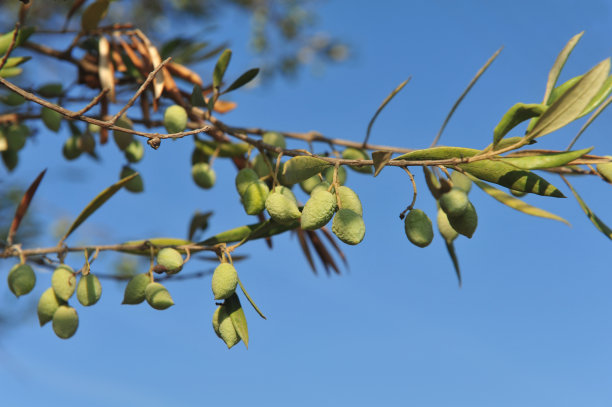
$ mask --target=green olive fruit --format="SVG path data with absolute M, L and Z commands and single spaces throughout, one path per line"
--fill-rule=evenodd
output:
M 144 153 L 144 146 L 139 140 L 133 139 L 124 151 L 124 155 L 129 162 L 134 163 L 138 162 L 143 159 Z
M 174 304 L 169 292 L 162 284 L 155 282 L 151 282 L 146 286 L 145 293 L 145 298 L 151 307 L 158 310 L 163 310 L 168 308 Z
M 76 292 L 78 301 L 84 306 L 89 306 L 93 305 L 98 302 L 101 296 L 102 290 L 101 284 L 98 278 L 94 274 L 90 273 L 86 275 L 84 275 L 80 278 L 78 283 Z
M 322 182 L 321 177 L 317 174 L 299 183 L 300 186 L 303 191 L 307 194 L 311 194 L 312 190 L 319 184 Z
M 347 177 L 347 173 L 346 169 L 342 166 L 338 167 L 337 180 L 340 185 L 344 185 L 346 181 Z M 323 171 L 323 176 L 328 183 L 332 184 L 333 180 L 334 168 L 328 168 Z
M 240 342 L 240 338 L 234 326 L 230 316 L 227 311 L 225 306 L 221 306 L 218 317 L 219 324 L 218 327 L 218 334 L 225 343 L 229 350 L 235 345 Z
M 256 172 L 252 169 L 248 168 L 243 168 L 238 172 L 236 176 L 235 181 L 236 188 L 240 196 L 241 196 L 245 193 L 246 189 L 251 183 L 259 181 L 259 177 Z
M 252 169 L 254 170 L 258 177 L 258 178 L 262 178 L 269 175 L 270 173 L 270 169 L 267 164 L 264 156 L 260 154 L 257 154 L 252 161 L 251 166 L 252 164 Z
M 11 150 L 7 150 L 1 152 L 2 159 L 6 167 L 9 171 L 12 171 L 18 164 L 18 155 L 17 151 Z
M 212 289 L 215 300 L 225 299 L 234 294 L 238 281 L 238 275 L 233 265 L 226 263 L 221 263 L 214 271 L 212 278 Z
M 79 148 L 78 145 L 79 136 L 70 136 L 66 141 L 63 146 L 62 153 L 64 157 L 68 160 L 73 160 L 79 157 L 82 152 Z
M 60 83 L 48 83 L 38 88 L 37 92 L 42 96 L 46 98 L 52 98 L 61 96 L 63 91 L 63 85 Z
M 330 183 L 326 181 L 322 181 L 312 189 L 311 194 L 312 195 L 318 192 L 319 191 L 327 191 L 329 190 L 331 185 Z M 333 189 L 330 191 L 332 194 L 336 192 Z
M 320 158 L 309 156 L 298 156 L 290 159 L 283 164 L 283 180 L 288 184 L 292 185 L 303 181 L 319 173 L 333 164 Z
M 468 206 L 469 201 L 466 192 L 461 189 L 457 188 L 452 188 L 451 190 L 441 195 L 439 201 L 440 206 L 449 217 L 456 217 L 462 215 L 466 210 Z
M 345 186 L 341 186 L 337 189 L 336 194 L 338 195 L 341 205 L 343 209 L 349 209 L 361 216 L 363 216 L 363 212 L 362 205 L 358 196 L 353 190 Z
M 456 217 L 449 216 L 448 219 L 452 228 L 461 234 L 471 238 L 476 229 L 478 221 L 476 212 L 473 204 L 469 201 L 468 206 L 465 212 L 461 215 Z
M 522 197 L 528 194 L 524 191 L 519 191 L 511 189 L 509 190 L 512 195 L 518 198 Z
M 363 150 L 358 149 L 349 147 L 343 151 L 342 156 L 343 159 L 356 160 L 370 160 L 369 154 Z M 352 170 L 362 173 L 369 174 L 373 173 L 372 166 L 349 166 Z
M 191 164 L 193 165 L 197 163 L 209 163 L 210 159 L 210 155 L 207 154 L 197 147 L 195 147 L 192 152 L 191 159 Z
M 113 138 L 116 144 L 121 151 L 125 150 L 130 144 L 134 138 L 133 134 L 117 130 L 113 130 Z M 131 120 L 124 115 L 124 116 L 119 117 L 115 124 L 115 126 L 123 128 L 133 130 L 133 124 Z
M 38 303 L 37 310 L 40 326 L 44 325 L 53 319 L 53 315 L 60 306 L 65 304 L 65 302 L 57 297 L 55 293 L 50 286 L 41 296 Z
M 451 225 L 445 212 L 440 208 L 438 208 L 437 219 L 437 223 L 438 229 L 443 238 L 449 243 L 453 241 L 458 237 L 458 233 Z
M 365 235 L 365 225 L 361 215 L 349 209 L 340 208 L 334 217 L 332 225 L 332 231 L 341 241 L 347 244 L 355 245 L 361 242 Z
M 52 110 L 44 106 L 41 110 L 41 117 L 43 122 L 48 129 L 55 132 L 59 131 L 62 119 L 62 115 L 54 110 Z
M 17 151 L 23 148 L 26 142 L 27 137 L 29 136 L 30 132 L 29 128 L 25 125 L 21 124 L 13 124 L 6 129 L 5 135 L 8 146 L 8 149 L 12 150 Z
M 73 308 L 67 305 L 60 305 L 53 315 L 52 323 L 53 329 L 55 333 L 59 338 L 63 339 L 67 339 L 73 336 L 77 329 L 79 321 L 77 311 Z
M 141 303 L 145 300 L 145 292 L 146 288 L 151 281 L 148 273 L 144 273 L 142 274 L 138 274 L 131 278 L 126 286 L 124 293 L 124 298 L 122 304 L 126 304 L 133 305 Z
M 172 105 L 167 108 L 164 113 L 163 123 L 166 129 L 169 134 L 179 133 L 186 129 L 188 117 L 186 110 L 182 106 L 176 105 Z
M 139 174 L 126 183 L 124 186 L 127 190 L 134 193 L 138 193 L 144 191 L 143 181 L 141 175 Z M 137 172 L 129 167 L 125 166 L 122 170 L 119 178 L 122 179 L 127 177 Z
M 178 273 L 182 269 L 183 265 L 183 259 L 179 251 L 175 249 L 171 248 L 163 248 L 158 252 L 157 257 L 157 264 L 163 266 L 168 274 L 173 274 Z
M 432 223 L 426 213 L 419 209 L 413 209 L 405 216 L 405 232 L 410 242 L 419 247 L 425 247 L 429 245 L 433 239 L 434 235 L 433 230 Z
M 216 175 L 214 171 L 209 164 L 205 163 L 198 163 L 192 166 L 192 177 L 195 183 L 202 188 L 209 189 L 213 187 L 216 179 Z
M 284 149 L 286 148 L 286 142 L 285 137 L 281 134 L 277 132 L 265 132 L 262 137 L 262 141 L 267 144 Z
M 316 230 L 326 225 L 332 219 L 336 206 L 336 199 L 335 195 L 327 191 L 316 191 L 306 203 L 302 211 L 301 222 L 301 228 L 305 230 Z
M 84 132 L 78 139 L 78 144 L 77 142 L 78 147 L 82 152 L 91 153 L 95 150 L 95 140 L 92 134 L 88 132 Z
M 8 276 L 8 285 L 11 291 L 17 297 L 27 294 L 34 288 L 36 281 L 36 276 L 31 266 L 24 264 L 17 264 L 10 269 Z
M 221 338 L 221 335 L 219 329 L 221 320 L 220 319 L 222 306 L 218 306 L 215 310 L 213 314 L 212 323 L 214 331 L 219 338 Z
M 612 183 L 612 162 L 608 163 L 597 164 L 597 167 L 596 165 L 597 170 L 607 181 Z M 606 157 L 609 158 L 611 157 Z
M 295 202 L 288 198 L 280 192 L 274 191 L 269 194 L 265 202 L 265 206 L 271 218 L 276 222 L 280 224 L 292 224 L 300 218 L 301 214 Z
M 467 195 L 470 191 L 472 186 L 472 182 L 469 177 L 462 173 L 458 171 L 454 171 L 451 175 L 451 180 L 454 187 L 463 190 Z
M 258 214 L 264 210 L 267 197 L 269 193 L 269 189 L 265 182 L 259 180 L 250 184 L 246 189 L 242 197 L 242 202 L 245 209 L 246 213 L 250 215 L 254 215 Z
M 63 264 L 56 268 L 52 275 L 51 282 L 54 291 L 58 298 L 67 301 L 73 294 L 76 288 L 76 279 L 73 270 L 68 266 Z

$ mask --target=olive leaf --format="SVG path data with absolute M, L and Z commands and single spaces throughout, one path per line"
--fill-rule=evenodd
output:
M 226 49 L 220 56 L 215 66 L 213 74 L 213 85 L 216 89 L 221 85 L 222 81 L 231 58 L 232 52 L 230 49 Z
M 393 153 L 389 151 L 374 151 L 372 154 L 372 158 L 375 170 L 374 174 L 375 178 L 390 160 Z
M 130 241 L 127 241 L 122 244 L 122 246 L 142 246 L 142 248 L 136 249 L 120 249 L 119 251 L 126 253 L 144 255 L 150 255 L 150 249 L 147 244 L 150 244 L 157 247 L 166 247 L 170 246 L 174 247 L 193 244 L 193 242 L 185 239 L 177 238 L 159 237 L 161 238 L 154 238 Z M 182 253 L 185 253 L 185 251 L 180 249 L 175 249 Z
M 265 316 L 257 306 L 248 293 L 245 288 L 240 279 L 238 279 L 238 283 L 243 293 L 249 302 L 253 307 L 258 314 L 265 320 L 268 320 Z
M 201 107 L 205 107 L 206 103 L 203 97 L 203 93 L 202 89 L 199 85 L 195 84 L 193 88 L 190 98 L 190 101 L 192 106 Z
M 562 84 L 554 88 L 550 95 L 546 104 L 547 106 L 553 103 L 561 96 L 577 83 L 585 75 L 580 75 L 575 77 L 568 80 Z
M 468 175 L 476 185 L 489 195 L 506 206 L 532 216 L 556 220 L 571 226 L 568 221 L 556 215 L 544 210 L 528 204 L 525 202 L 490 185 L 483 182 L 472 176 Z
M 224 301 L 223 306 L 226 307 L 227 312 L 237 333 L 240 338 L 244 342 L 247 349 L 248 349 L 248 345 L 249 339 L 247 321 L 242 307 L 239 300 L 238 296 L 234 293 Z
M 83 210 L 77 217 L 64 236 L 60 239 L 60 244 L 64 242 L 67 237 L 91 215 L 116 193 L 122 187 L 140 173 L 136 172 L 124 178 L 104 190 L 93 199 Z
M 378 108 L 368 124 L 366 134 L 364 141 L 364 146 L 368 142 L 373 124 L 380 113 L 386 106 L 403 88 L 411 79 L 411 76 L 401 83 L 386 97 Z
M 8 58 L 3 68 L 12 68 L 20 65 L 26 62 L 32 58 L 28 56 L 24 57 L 12 57 Z
M 531 139 L 543 136 L 552 132 L 568 124 L 578 118 L 582 112 L 588 105 L 595 95 L 599 92 L 607 78 L 610 68 L 610 59 L 608 58 L 595 66 L 580 79 L 577 83 L 561 96 L 552 104 L 548 108 L 541 116 L 533 128 L 525 137 Z
M 221 93 L 225 94 L 237 89 L 247 84 L 253 80 L 257 76 L 259 72 L 259 68 L 254 68 L 249 70 L 244 73 L 229 86 L 226 90 Z
M 12 244 L 13 237 L 14 237 L 20 224 L 28 209 L 32 199 L 40 183 L 46 172 L 46 169 L 42 171 L 32 183 L 24 194 L 17 208 L 8 233 L 7 240 L 8 244 Z
M 589 153 L 593 148 L 593 147 L 585 149 L 541 155 L 533 155 L 517 157 L 501 158 L 502 161 L 521 169 L 530 170 L 550 168 L 561 167 Z
M 453 264 L 458 280 L 459 287 L 463 286 L 462 285 L 462 280 L 460 268 L 457 255 L 456 254 L 453 241 L 449 242 L 445 240 L 445 244 L 448 252 Z
M 8 50 L 10 46 L 13 41 L 15 30 L 13 30 L 0 36 L 0 56 L 4 55 Z M 15 43 L 15 47 L 19 46 L 24 43 L 35 30 L 35 27 L 26 27 L 19 30 Z
M 82 29 L 85 31 L 95 30 L 98 27 L 99 23 L 104 17 L 107 13 L 110 4 L 110 0 L 96 0 L 85 9 L 82 15 L 81 22 Z
M 604 82 L 597 94 L 595 95 L 581 113 L 578 117 L 583 117 L 592 111 L 600 105 L 612 92 L 612 75 L 610 75 Z
M 289 184 L 294 184 L 305 180 L 319 173 L 332 165 L 331 163 L 316 157 L 308 156 L 296 156 L 284 163 L 282 175 L 285 182 Z
M 517 103 L 508 110 L 494 129 L 493 136 L 493 148 L 495 148 L 501 139 L 512 129 L 522 122 L 532 118 L 540 116 L 546 109 L 546 105 L 536 104 L 529 104 Z
M 285 231 L 297 228 L 300 224 L 299 222 L 289 225 L 281 225 L 269 220 L 249 225 L 245 225 L 222 232 L 196 244 L 201 245 L 213 245 L 221 243 L 225 243 L 238 242 L 248 237 L 251 240 L 268 237 L 285 232 Z M 262 226 L 265 222 L 269 223 L 263 227 Z
M 548 104 L 548 101 L 555 86 L 561 71 L 563 68 L 569 56 L 578 42 L 581 38 L 584 33 L 584 30 L 571 38 L 562 50 L 558 55 L 549 73 L 545 92 L 544 96 L 543 101 Z
M 250 145 L 247 143 L 233 143 L 229 142 L 225 143 L 219 143 L 211 141 L 201 140 L 196 139 L 195 144 L 197 149 L 203 153 L 204 155 L 211 156 L 218 150 L 217 155 L 220 157 L 236 157 L 243 156 L 249 149 Z
M 610 239 L 612 240 L 612 230 L 602 221 L 597 216 L 586 204 L 569 182 L 568 182 L 566 178 L 562 176 L 562 178 L 568 186 L 572 192 L 579 204 L 582 209 L 595 227 Z

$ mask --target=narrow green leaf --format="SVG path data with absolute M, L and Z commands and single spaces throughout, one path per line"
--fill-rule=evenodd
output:
M 612 240 L 612 229 L 611 229 L 593 213 L 583 200 L 568 181 L 562 176 L 563 179 L 570 189 L 574 195 L 579 204 L 587 216 L 591 221 L 595 227 L 610 239 Z
M 28 56 L 24 57 L 9 57 L 3 68 L 10 68 L 15 67 L 24 63 L 31 59 L 31 57 Z
M 475 161 L 470 163 L 458 164 L 458 167 L 480 179 L 491 182 L 519 191 L 535 193 L 535 194 L 556 197 L 565 197 L 558 189 L 541 177 L 532 172 L 525 170 L 520 170 L 513 166 L 498 159 L 496 160 L 487 160 Z M 479 150 L 460 147 L 436 147 L 427 149 L 418 150 L 404 154 L 393 160 L 400 160 L 421 161 L 471 157 L 480 152 Z
M 173 246 L 171 247 L 194 244 L 189 240 L 178 238 L 159 237 L 161 238 L 154 238 L 138 240 L 124 242 L 123 245 L 127 245 L 134 246 L 143 245 L 143 248 L 141 250 L 133 249 L 135 250 L 130 249 L 120 250 L 121 252 L 133 254 L 148 255 L 150 254 L 150 248 L 144 245 L 147 242 L 157 247 L 164 247 Z M 182 253 L 186 252 L 184 250 L 176 249 Z
M 606 59 L 598 64 L 587 73 L 570 89 L 566 92 L 545 111 L 531 131 L 525 137 L 532 139 L 546 135 L 568 124 L 578 118 L 582 112 L 593 98 L 599 91 L 607 78 L 610 68 L 610 59 Z
M 508 132 L 519 124 L 531 118 L 540 116 L 546 109 L 546 105 L 536 104 L 529 104 L 517 103 L 508 110 L 494 129 L 493 136 L 493 148 L 495 148 L 499 142 Z
M 439 199 L 442 193 L 441 185 L 438 179 L 432 171 L 425 166 L 422 166 L 426 183 L 432 195 L 436 200 Z
M 461 273 L 457 256 L 455 251 L 454 244 L 453 242 L 449 242 L 445 240 L 445 244 L 448 252 L 453 264 L 458 280 L 459 287 L 463 286 L 462 285 L 462 280 Z
M 218 60 L 214 69 L 213 76 L 213 87 L 218 88 L 221 84 L 227 68 L 231 59 L 232 51 L 226 48 L 220 56 Z
M 556 220 L 571 226 L 569 222 L 562 218 L 547 211 L 528 204 L 525 202 L 490 185 L 483 182 L 472 176 L 470 176 L 473 182 L 485 192 L 498 201 L 507 206 L 514 209 L 529 215 L 544 218 Z
M 393 153 L 388 151 L 374 151 L 372 154 L 372 158 L 374 165 L 375 170 L 374 177 L 376 177 L 384 167 L 391 159 Z
M 601 88 L 598 92 L 591 100 L 578 117 L 582 117 L 586 115 L 602 104 L 607 97 L 612 93 L 612 74 L 605 81 Z
M 64 237 L 60 240 L 60 244 L 79 226 L 109 199 L 124 185 L 140 173 L 137 172 L 122 179 L 104 190 L 93 199 L 83 210 L 77 217 L 68 230 Z
M 562 69 L 564 66 L 569 56 L 580 39 L 584 33 L 584 31 L 579 33 L 572 37 L 558 55 L 549 73 L 545 92 L 543 100 L 544 103 L 547 103 L 552 92 L 555 86 Z
M 259 72 L 259 68 L 254 68 L 249 70 L 244 73 L 237 79 L 222 93 L 225 94 L 237 89 L 247 84 L 253 80 L 257 76 Z
M 331 163 L 316 157 L 308 156 L 298 156 L 292 158 L 286 162 L 284 164 L 282 173 L 284 182 L 292 185 L 305 180 L 319 173 L 332 165 Z
M 530 170 L 560 167 L 565 165 L 576 159 L 577 159 L 592 151 L 593 147 L 586 149 L 541 155 L 537 155 L 517 157 L 502 158 L 503 162 L 510 164 L 521 169 Z
M 201 107 L 205 107 L 206 103 L 203 97 L 203 92 L 200 86 L 196 84 L 193 88 L 190 100 L 192 106 Z
M 110 4 L 110 0 L 96 0 L 85 9 L 82 15 L 81 22 L 82 29 L 85 31 L 95 30 L 98 26 L 100 22 L 106 15 Z
M 6 68 L 7 67 L 0 69 L 0 77 L 7 78 L 15 77 L 16 76 L 20 75 L 23 71 L 23 69 L 18 67 Z
M 510 146 L 514 145 L 523 140 L 523 137 L 507 137 L 509 138 L 504 138 L 501 140 L 499 142 L 496 146 L 496 150 L 500 150 Z M 493 150 L 493 143 L 491 143 L 481 152 L 485 153 Z M 528 144 L 534 144 L 538 141 L 533 140 Z
M 0 36 L 0 56 L 4 55 L 8 50 L 12 42 L 15 30 L 13 30 Z M 35 30 L 35 27 L 24 27 L 18 32 L 15 47 L 19 46 L 24 43 Z
M 297 228 L 300 224 L 299 222 L 289 225 L 280 225 L 272 221 L 265 221 L 259 223 L 237 227 L 220 233 L 196 244 L 201 245 L 213 245 L 221 243 L 227 243 L 238 242 L 248 237 L 251 240 L 268 237 L 285 232 L 289 230 Z M 267 226 L 260 229 L 263 223 L 268 222 Z M 255 233 L 249 237 L 254 230 L 259 230 Z
M 207 156 L 211 156 L 219 149 L 218 153 L 217 153 L 219 157 L 234 157 L 243 156 L 248 150 L 250 146 L 248 143 L 233 143 L 229 142 L 225 143 L 219 143 L 211 141 L 203 140 L 197 140 L 196 138 L 195 143 L 197 149 Z
M 383 101 L 374 114 L 369 123 L 367 128 L 366 135 L 364 142 L 364 146 L 368 142 L 373 124 L 380 113 L 386 106 L 403 88 L 411 79 L 411 76 L 397 86 Z
M 239 298 L 235 293 L 224 301 L 224 307 L 227 307 L 227 312 L 237 333 L 240 338 L 244 342 L 247 349 L 249 340 L 247 320 L 242 307 Z
M 253 307 L 258 314 L 265 320 L 267 320 L 266 316 L 265 316 L 257 306 L 248 293 L 245 288 L 240 279 L 238 279 L 238 282 L 241 289 L 243 293 L 249 302 Z
M 584 75 L 580 75 L 575 77 L 568 80 L 562 84 L 554 88 L 547 102 L 547 105 L 551 105 L 553 103 L 575 85 Z

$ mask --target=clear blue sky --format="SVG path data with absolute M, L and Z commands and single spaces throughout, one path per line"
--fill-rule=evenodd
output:
M 313 276 L 294 238 L 276 238 L 274 252 L 258 241 L 243 248 L 249 259 L 237 265 L 241 278 L 269 319 L 263 321 L 245 305 L 252 342 L 248 351 L 240 344 L 229 352 L 212 331 L 210 320 L 214 309 L 209 278 L 167 283 L 177 305 L 162 312 L 142 306 L 120 306 L 124 285 L 105 281 L 101 302 L 92 308 L 78 307 L 81 322 L 76 336 L 65 342 L 55 337 L 48 325 L 41 329 L 34 315 L 0 335 L 0 378 L 3 406 L 145 405 L 149 407 L 212 405 L 293 406 L 610 406 L 612 402 L 612 256 L 610 241 L 592 227 L 574 200 L 530 197 L 528 201 L 569 219 L 573 226 L 529 217 L 502 206 L 477 189 L 471 195 L 481 222 L 473 238 L 456 241 L 464 276 L 464 287 L 459 289 L 440 236 L 423 250 L 409 244 L 397 215 L 408 205 L 412 192 L 406 175 L 398 169 L 385 169 L 377 179 L 350 172 L 348 184 L 360 194 L 365 210 L 366 238 L 358 247 L 343 246 L 351 265 L 341 276 Z M 297 83 L 278 81 L 271 86 L 234 94 L 240 108 L 225 117 L 226 122 L 293 131 L 317 130 L 329 136 L 362 141 L 369 118 L 387 93 L 410 74 L 414 79 L 380 116 L 373 130 L 372 143 L 424 148 L 430 143 L 450 107 L 480 66 L 503 44 L 504 51 L 458 109 L 442 138 L 442 144 L 480 147 L 488 144 L 500 116 L 515 102 L 536 103 L 542 99 L 547 74 L 559 50 L 576 32 L 587 31 L 566 67 L 561 80 L 578 75 L 612 54 L 612 5 L 606 1 L 517 1 L 509 2 L 475 1 L 350 1 L 324 2 L 320 9 L 321 27 L 351 43 L 355 55 L 346 63 L 326 69 L 322 76 L 302 75 Z M 147 150 L 144 162 L 137 166 L 145 176 L 146 194 L 119 193 L 71 238 L 71 243 L 85 241 L 102 244 L 153 236 L 185 236 L 187 223 L 194 210 L 214 210 L 211 233 L 253 221 L 242 212 L 233 184 L 234 171 L 229 163 L 217 161 L 218 184 L 210 191 L 199 190 L 189 178 L 191 142 L 164 143 L 158 151 Z M 104 161 L 97 165 L 84 158 L 68 163 L 59 158 L 64 135 L 40 133 L 12 175 L 0 168 L 0 178 L 27 184 L 44 167 L 50 168 L 34 202 L 42 218 L 74 217 L 95 194 L 117 180 L 122 158 L 112 143 L 100 149 Z M 220 39 L 232 32 L 234 57 L 228 74 L 236 76 L 254 64 L 246 46 L 248 23 L 236 16 L 226 15 L 226 26 L 213 34 Z M 574 181 L 576 188 L 603 219 L 612 222 L 610 186 L 594 179 Z M 597 146 L 595 154 L 612 154 L 612 112 L 607 112 L 584 134 L 577 147 Z M 581 124 L 575 124 L 542 140 L 543 148 L 565 148 Z M 117 256 L 104 254 L 93 271 L 110 273 Z M 4 306 L 24 308 L 28 299 L 12 300 L 6 287 L 0 292 Z M 433 216 L 436 204 L 423 192 L 416 205 Z M 49 285 L 50 275 L 42 273 L 31 302 Z M 212 268 L 214 263 L 190 262 L 184 273 Z M 57 69 L 47 74 L 61 80 L 66 73 Z M 549 180 L 571 196 L 559 178 Z

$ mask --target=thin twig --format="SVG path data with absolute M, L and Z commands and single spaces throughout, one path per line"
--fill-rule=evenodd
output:
M 109 92 L 109 88 L 105 88 L 95 97 L 83 108 L 77 112 L 76 111 L 75 117 L 82 116 L 99 103 L 105 95 Z
M 409 206 L 399 215 L 400 219 L 404 219 L 406 213 L 414 208 L 415 202 L 416 204 L 417 194 L 417 188 L 415 180 L 413 174 L 405 167 L 401 167 L 405 170 L 409 177 L 413 187 L 413 197 L 411 202 Z

